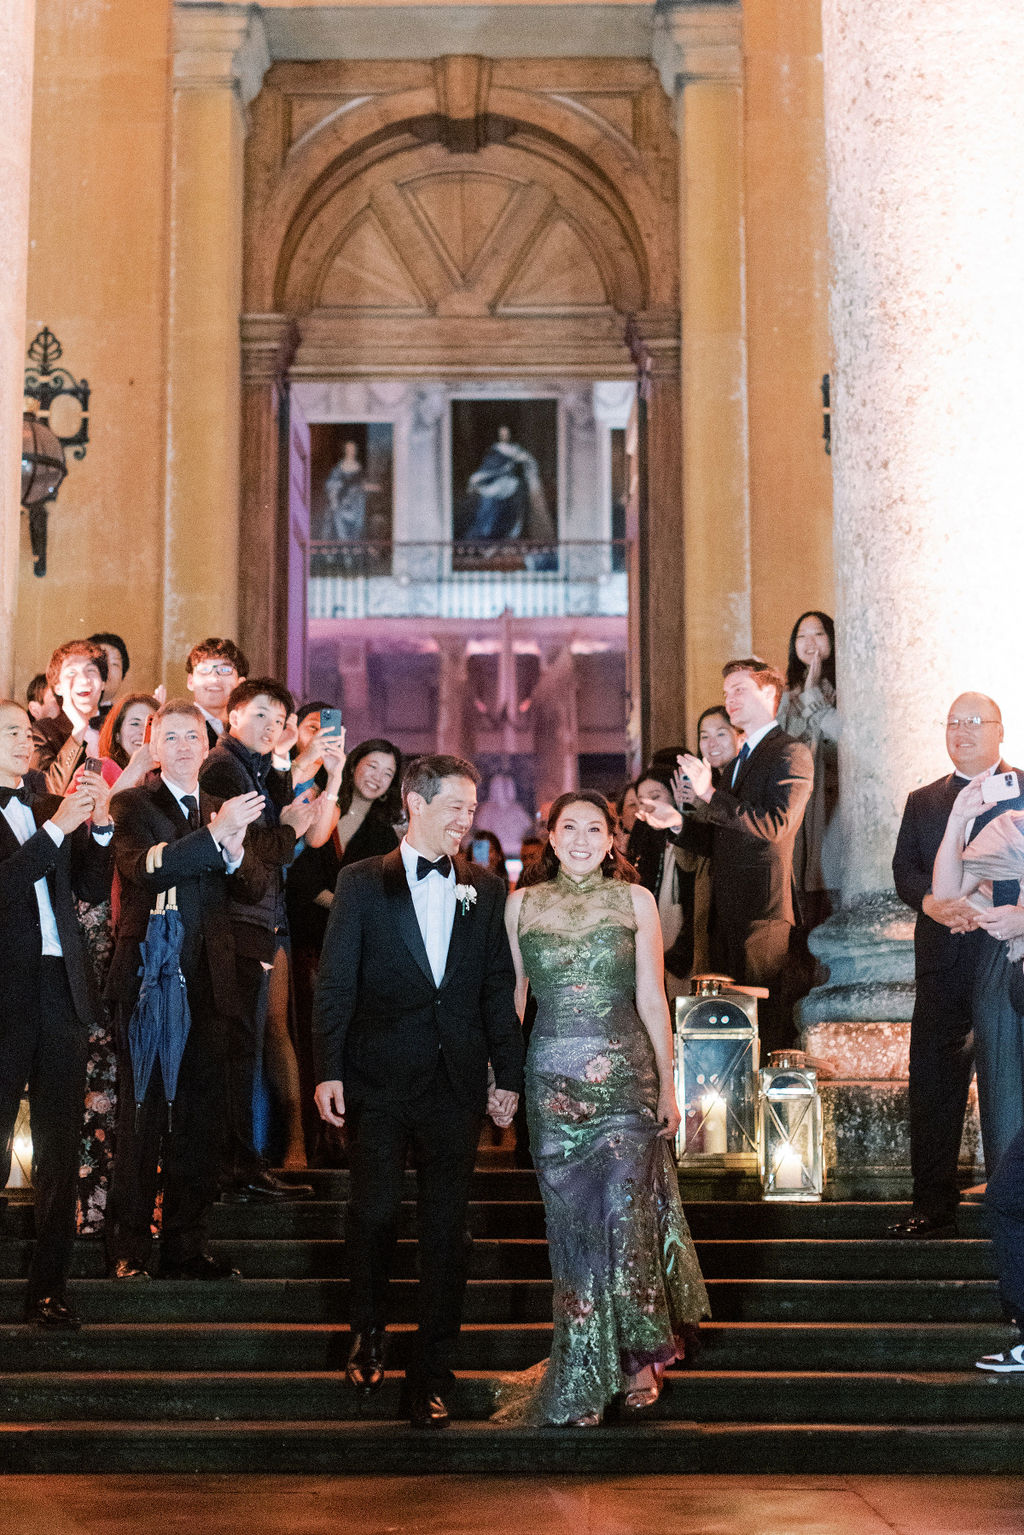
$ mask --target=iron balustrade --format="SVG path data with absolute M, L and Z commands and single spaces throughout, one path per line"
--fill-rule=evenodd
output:
M 309 549 L 308 615 L 312 619 L 348 619 L 392 617 L 466 618 L 477 620 L 497 618 L 507 611 L 521 618 L 627 616 L 630 545 L 623 540 L 548 543 L 446 542 L 360 540 L 310 542 Z

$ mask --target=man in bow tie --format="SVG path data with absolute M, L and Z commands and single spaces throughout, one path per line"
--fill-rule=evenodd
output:
M 351 1183 L 346 1232 L 353 1342 L 347 1372 L 350 1383 L 368 1393 L 383 1383 L 388 1284 L 409 1150 L 417 1167 L 419 1244 L 418 1331 L 406 1369 L 408 1415 L 415 1427 L 440 1428 L 448 1422 L 446 1395 L 460 1323 L 467 1268 L 465 1222 L 479 1130 L 485 1106 L 497 1125 L 510 1125 L 522 1086 L 523 1040 L 514 1005 L 514 972 L 503 920 L 505 890 L 501 880 L 464 860 L 457 851 L 473 824 L 479 776 L 472 764 L 452 756 L 430 756 L 411 762 L 402 782 L 410 829 L 398 850 L 342 869 L 324 942 L 313 1015 L 317 1107 L 327 1124 L 347 1127 Z
M 107 812 L 109 789 L 99 773 L 82 772 L 73 795 L 63 799 L 47 791 L 41 774 L 28 772 L 33 752 L 32 721 L 19 704 L 0 700 L 0 943 L 4 956 L 4 981 L 0 991 L 0 1187 L 5 1186 L 10 1173 L 12 1140 L 20 1103 L 27 1087 L 33 1136 L 36 1243 L 28 1281 L 26 1319 L 41 1326 L 74 1329 L 80 1324 L 65 1295 L 74 1244 L 89 1031 L 96 1003 L 82 932 L 73 904 L 75 897 L 94 905 L 110 897 L 112 826 Z
M 914 1239 L 955 1237 L 959 1201 L 958 1162 L 970 1081 L 974 1069 L 975 975 L 988 947 L 999 940 L 981 929 L 978 911 L 962 898 L 939 900 L 932 892 L 933 866 L 958 794 L 978 775 L 1014 771 L 1000 758 L 1003 730 L 999 705 L 983 694 L 971 692 L 960 695 L 950 706 L 945 727 L 946 748 L 955 771 L 909 794 L 893 859 L 894 885 L 901 899 L 915 910 L 915 1001 L 911 1024 L 909 1072 L 909 1114 L 913 1200 L 912 1215 L 891 1228 L 891 1235 Z M 1024 798 L 999 802 L 973 820 L 965 833 L 968 844 L 987 821 L 1008 810 L 1024 808 Z M 1018 891 L 996 889 L 993 894 L 994 910 L 983 918 L 991 923 L 1000 908 L 1017 904 Z

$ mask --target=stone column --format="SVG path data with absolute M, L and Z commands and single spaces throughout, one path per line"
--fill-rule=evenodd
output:
M 437 637 L 439 657 L 439 675 L 436 738 L 437 753 L 472 757 L 472 744 L 467 730 L 468 706 L 466 642 L 457 636 L 442 635 Z
M 631 643 L 637 645 L 641 660 L 641 746 L 646 759 L 654 749 L 683 742 L 685 726 L 685 619 L 680 412 L 680 373 L 679 318 L 675 312 L 648 312 L 632 318 L 628 338 L 638 370 L 640 405 L 638 439 L 640 500 L 636 551 L 638 612 L 631 616 Z
M 286 372 L 297 344 L 295 321 L 282 314 L 245 314 L 241 324 L 242 371 L 240 520 L 245 524 L 245 536 L 238 567 L 238 633 L 254 671 L 273 672 L 278 666 L 287 619 L 287 572 L 280 507 L 281 407 Z
M 836 1059 L 846 1083 L 835 1091 L 837 1156 L 864 1177 L 906 1161 L 904 1076 L 907 1026 L 913 997 L 909 915 L 891 893 L 891 858 L 906 793 L 948 769 L 942 724 L 951 698 L 968 687 L 989 693 L 1004 706 L 1008 758 L 1024 756 L 1024 706 L 1018 630 L 1024 543 L 1019 460 L 1019 359 L 1024 353 L 1024 183 L 1006 170 L 1024 160 L 1024 105 L 1018 85 L 1024 58 L 1024 10 L 992 0 L 824 0 L 823 13 L 832 282 L 833 392 L 838 687 L 843 723 L 840 764 L 846 862 L 842 913 L 813 936 L 812 947 L 831 969 L 828 984 L 807 999 L 802 1010 L 810 1048 Z
M 680 290 L 682 345 L 682 501 L 686 554 L 682 590 L 676 589 L 675 602 L 684 613 L 685 719 L 692 726 L 703 707 L 721 697 L 721 666 L 730 656 L 748 654 L 751 647 L 751 571 L 747 415 L 747 376 L 744 256 L 742 13 L 739 2 L 669 4 L 661 11 L 654 53 L 666 91 L 674 97 L 679 140 Z
M 175 8 L 170 193 L 165 608 L 163 643 L 165 665 L 176 678 L 189 644 L 206 633 L 238 633 L 240 377 L 239 329 L 242 271 L 243 161 L 247 105 L 258 90 L 270 59 L 258 10 L 248 4 L 203 8 L 180 4 Z
M 20 468 L 25 345 L 35 0 L 8 0 L 0 10 L 0 98 L 4 103 L 4 132 L 0 141 L 0 246 L 5 252 L 4 281 L 0 290 L 0 333 L 4 345 L 0 367 L 0 440 L 3 450 L 3 473 L 0 479 L 0 696 L 13 690 L 14 630 L 17 596 L 20 529 Z

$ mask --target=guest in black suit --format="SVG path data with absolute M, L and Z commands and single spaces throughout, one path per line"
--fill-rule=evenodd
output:
M 209 747 L 214 748 L 227 727 L 227 702 L 234 689 L 246 678 L 249 668 L 248 658 L 231 639 L 218 637 L 210 637 L 193 646 L 186 659 L 186 685 L 204 719 Z
M 254 791 L 222 802 L 198 790 L 198 772 L 208 749 L 203 717 L 193 704 L 175 699 L 159 710 L 153 722 L 151 745 L 160 778 L 114 796 L 114 855 L 121 888 L 116 947 L 106 989 L 107 999 L 119 1004 L 118 1041 L 120 1094 L 117 1141 L 106 1237 L 111 1276 L 122 1280 L 144 1276 L 149 1258 L 150 1228 L 161 1165 L 163 1186 L 161 1272 L 164 1277 L 218 1278 L 230 1275 L 231 1268 L 205 1251 L 205 1220 L 216 1191 L 223 1130 L 223 1056 L 228 1022 L 240 1006 L 228 889 L 256 898 L 266 877 L 263 865 L 244 847 L 245 831 L 263 810 L 263 798 Z M 170 1122 L 158 1063 L 140 1113 L 136 1111 L 131 1059 L 127 1041 L 128 1025 L 139 991 L 140 946 L 157 895 L 174 887 L 185 936 L 180 959 L 192 1017 Z M 162 847 L 159 867 L 147 869 L 155 849 Z
M 288 1185 L 270 1171 L 253 1146 L 253 1093 L 259 1065 L 264 1059 L 285 1127 L 284 1166 L 295 1169 L 306 1167 L 297 1061 L 289 1030 L 290 974 L 287 919 L 284 896 L 284 874 L 294 858 L 298 841 L 304 836 L 314 844 L 329 837 L 335 798 L 294 798 L 290 772 L 274 767 L 275 750 L 294 707 L 291 693 L 272 678 L 253 678 L 239 684 L 228 699 L 228 728 L 202 766 L 199 782 L 207 792 L 224 799 L 253 790 L 264 796 L 264 809 L 249 833 L 249 843 L 267 868 L 267 884 L 258 902 L 233 899 L 230 904 L 240 984 L 246 997 L 227 1058 L 229 1139 L 226 1162 L 224 1198 L 237 1202 L 257 1202 L 312 1193 L 311 1187 Z M 337 744 L 331 759 L 335 792 L 340 780 L 343 759 Z
M 69 641 L 53 653 L 47 668 L 47 679 L 61 706 L 61 713 L 53 718 L 39 718 L 33 726 L 34 751 L 33 768 L 45 774 L 48 788 L 55 794 L 66 794 L 77 771 L 87 756 L 97 757 L 101 721 L 99 711 L 107 673 L 107 657 L 102 647 L 87 641 Z
M 359 1388 L 372 1391 L 383 1378 L 388 1283 L 408 1150 L 414 1153 L 418 1174 L 419 1255 L 418 1336 L 407 1374 L 409 1415 L 415 1427 L 443 1427 L 449 1416 L 443 1397 L 460 1325 L 466 1274 L 465 1220 L 480 1124 L 485 1108 L 502 1127 L 512 1122 L 522 1084 L 523 1042 L 514 1004 L 514 972 L 503 920 L 505 890 L 500 880 L 460 858 L 459 846 L 475 820 L 478 775 L 472 765 L 452 756 L 418 758 L 406 770 L 402 788 L 410 829 L 398 850 L 342 870 L 327 930 L 315 997 L 314 1026 L 318 1107 L 327 1124 L 348 1127 L 351 1179 L 347 1232 L 353 1340 L 347 1376 Z M 488 1060 L 495 1082 L 488 1091 Z
M 807 747 L 781 732 L 774 718 L 785 683 L 780 673 L 757 657 L 729 662 L 723 670 L 725 704 L 731 724 L 745 736 L 732 768 L 726 768 L 717 787 L 709 763 L 688 753 L 680 757 L 680 767 L 693 792 L 694 823 L 687 814 L 678 840 L 699 855 L 704 845 L 700 822 L 711 827 L 711 906 L 709 936 L 711 965 L 740 983 L 768 987 L 771 995 L 759 1008 L 759 1026 L 764 1047 L 768 1052 L 792 1044 L 792 994 L 786 980 L 791 938 L 795 919 L 793 862 L 795 839 L 813 784 L 813 760 Z
M 28 771 L 33 751 L 31 719 L 20 705 L 0 701 L 0 943 L 4 956 L 4 978 L 0 993 L 0 1188 L 10 1175 L 12 1137 L 20 1103 L 27 1084 L 33 1134 L 36 1243 L 29 1276 L 26 1317 L 41 1325 L 72 1328 L 80 1325 L 65 1296 L 74 1243 L 89 1030 L 93 1023 L 96 1003 L 83 936 L 74 908 L 75 897 L 95 905 L 109 897 L 111 876 L 109 791 L 100 774 L 82 773 L 76 793 L 65 799 L 47 793 L 42 775 Z
M 130 668 L 130 658 L 126 643 L 120 635 L 112 632 L 101 631 L 88 636 L 89 643 L 97 645 L 103 650 L 107 661 L 107 674 L 99 711 L 102 720 L 105 721 L 124 684 Z
M 915 1004 L 911 1022 L 909 1099 L 913 1208 L 910 1218 L 892 1228 L 894 1235 L 916 1238 L 955 1235 L 959 1191 L 957 1173 L 967 1096 L 974 1065 L 974 1000 L 976 976 L 999 943 L 978 925 L 979 912 L 959 897 L 940 900 L 932 892 L 934 863 L 956 798 L 977 773 L 1011 771 L 999 756 L 1003 734 L 999 706 L 983 695 L 968 692 L 952 702 L 946 726 L 946 747 L 956 771 L 909 794 L 893 859 L 894 883 L 900 898 L 915 910 Z M 1019 800 L 999 803 L 973 821 L 968 842 L 995 816 L 1024 804 Z M 999 905 L 1015 905 L 1019 891 L 1000 891 Z

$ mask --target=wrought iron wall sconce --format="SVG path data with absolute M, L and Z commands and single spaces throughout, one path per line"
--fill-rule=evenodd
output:
M 24 382 L 24 400 L 34 402 L 23 414 L 22 478 L 21 503 L 28 516 L 35 575 L 41 578 L 46 572 L 48 507 L 56 498 L 67 472 L 66 449 L 70 449 L 76 459 L 84 458 L 88 441 L 90 387 L 85 379 L 78 381 L 68 370 L 57 366 L 64 352 L 59 340 L 46 326 L 30 344 Z

